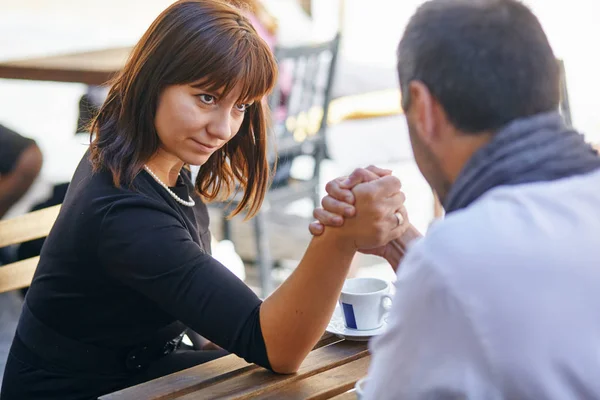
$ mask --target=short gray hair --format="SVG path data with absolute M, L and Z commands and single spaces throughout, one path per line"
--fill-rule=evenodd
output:
M 450 121 L 460 130 L 471 133 L 496 129 L 517 118 L 557 109 L 560 101 L 560 74 L 557 62 L 547 38 L 538 20 L 528 7 L 515 0 L 432 0 L 423 4 L 411 18 L 406 28 L 397 50 L 398 61 L 397 69 L 402 95 L 402 105 L 406 110 L 410 105 L 409 82 L 417 80 L 423 82 L 444 108 Z

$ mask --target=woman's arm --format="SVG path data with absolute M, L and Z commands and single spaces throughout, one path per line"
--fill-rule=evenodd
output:
M 400 183 L 396 178 L 389 177 L 354 188 L 356 217 L 348 219 L 343 227 L 330 229 L 322 237 L 313 239 L 296 271 L 268 298 L 262 303 L 251 290 L 219 263 L 201 250 L 168 207 L 141 198 L 125 199 L 111 206 L 103 220 L 99 235 L 98 256 L 107 273 L 118 281 L 145 296 L 171 315 L 221 347 L 248 360 L 282 373 L 294 372 L 322 335 L 334 309 L 352 258 L 357 248 L 374 248 L 403 234 L 403 227 L 398 227 L 393 211 L 402 205 L 403 197 L 399 191 Z
M 251 362 L 270 368 L 260 324 L 260 313 L 261 301 L 254 292 L 231 272 L 203 250 L 193 239 L 190 233 L 173 209 L 156 201 L 138 196 L 132 196 L 112 203 L 105 215 L 98 236 L 98 256 L 100 264 L 107 275 L 132 291 L 138 293 L 149 300 L 146 305 L 140 300 L 140 305 L 152 310 L 158 306 L 171 316 L 219 346 Z M 158 320 L 164 319 L 164 313 L 157 313 Z
M 379 180 L 357 186 L 353 191 L 356 201 L 356 216 L 347 220 L 343 227 L 329 228 L 322 236 L 313 238 L 300 264 L 290 277 L 262 304 L 260 314 L 261 327 L 271 365 L 274 371 L 282 373 L 294 373 L 322 335 L 330 320 L 347 274 L 351 262 L 357 248 L 375 248 L 400 236 L 404 232 L 404 227 L 399 227 L 394 213 L 402 204 L 404 197 L 400 191 L 400 183 L 395 177 L 386 177 Z

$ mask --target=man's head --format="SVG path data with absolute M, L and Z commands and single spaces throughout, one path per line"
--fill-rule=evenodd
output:
M 476 150 L 486 143 L 498 129 L 513 120 L 558 108 L 560 98 L 559 67 L 545 34 L 538 20 L 526 6 L 515 0 L 431 0 L 420 7 L 408 24 L 398 48 L 398 72 L 402 95 L 402 105 L 406 114 L 415 158 L 422 173 L 442 199 L 466 162 Z

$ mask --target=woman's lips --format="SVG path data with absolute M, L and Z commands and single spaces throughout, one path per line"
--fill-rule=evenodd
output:
M 218 147 L 219 146 L 210 146 L 194 139 L 192 139 L 198 149 L 203 152 L 207 153 L 211 153 L 215 151 Z

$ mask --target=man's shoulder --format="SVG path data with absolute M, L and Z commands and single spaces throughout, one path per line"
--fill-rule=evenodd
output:
M 453 282 L 464 289 L 472 284 L 474 289 L 485 287 L 486 283 L 493 284 L 494 279 L 513 272 L 522 264 L 544 256 L 540 251 L 546 245 L 544 237 L 540 232 L 545 228 L 538 225 L 539 210 L 532 210 L 536 206 L 520 202 L 517 196 L 513 196 L 510 191 L 499 191 L 488 195 L 465 209 L 451 213 L 444 218 L 433 223 L 424 238 L 414 245 L 406 258 L 414 263 L 424 265 L 447 283 Z
M 500 187 L 491 190 L 469 206 L 461 210 L 453 212 L 443 219 L 433 223 L 420 247 L 435 261 L 455 261 L 462 266 L 508 260 L 517 261 L 535 260 L 539 262 L 552 262 L 552 257 L 560 255 L 576 248 L 585 253 L 591 251 L 586 240 L 573 241 L 575 237 L 583 238 L 600 235 L 600 219 L 591 217 L 598 216 L 597 206 L 600 196 L 597 186 L 590 184 L 600 180 L 600 172 L 584 176 L 549 182 Z M 553 248 L 548 247 L 553 242 Z
M 469 264 L 481 256 L 497 250 L 499 246 L 515 240 L 513 220 L 519 220 L 514 205 L 505 199 L 494 197 L 489 197 L 478 202 L 465 209 L 454 212 L 439 220 L 432 223 L 425 237 L 414 247 L 416 251 L 423 252 L 429 260 L 436 264 L 440 261 L 444 264 L 454 261 L 462 265 Z
M 434 273 L 463 290 L 471 290 L 483 296 L 500 281 L 510 280 L 515 276 L 522 277 L 514 285 L 527 285 L 550 269 L 563 276 L 572 276 L 573 261 L 577 258 L 577 267 L 582 270 L 591 269 L 599 260 L 595 238 L 600 234 L 600 220 L 592 217 L 599 214 L 592 207 L 597 207 L 598 193 L 591 193 L 588 185 L 582 185 L 594 176 L 562 182 L 497 188 L 487 193 L 467 208 L 449 214 L 445 219 L 435 222 L 421 241 L 413 247 L 406 260 L 412 259 L 414 264 L 423 264 Z

